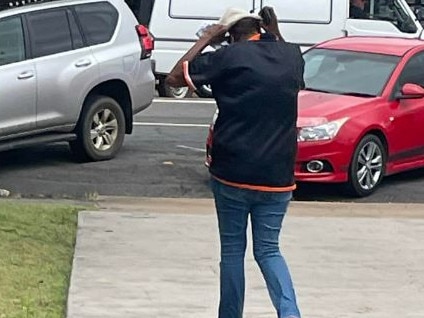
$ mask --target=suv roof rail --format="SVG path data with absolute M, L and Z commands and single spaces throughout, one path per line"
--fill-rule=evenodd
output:
M 57 1 L 59 0 L 0 0 L 0 11 L 23 6 L 35 4 L 47 2 Z

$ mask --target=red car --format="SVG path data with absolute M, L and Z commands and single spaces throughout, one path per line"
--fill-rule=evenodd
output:
M 319 44 L 304 53 L 306 89 L 299 93 L 298 134 L 298 153 L 296 163 L 295 176 L 298 181 L 311 182 L 345 183 L 352 194 L 358 196 L 370 195 L 377 187 L 384 176 L 408 170 L 424 167 L 424 41 L 412 39 L 372 37 L 344 37 Z M 210 149 L 212 145 L 213 125 L 207 142 L 207 165 L 210 159 Z

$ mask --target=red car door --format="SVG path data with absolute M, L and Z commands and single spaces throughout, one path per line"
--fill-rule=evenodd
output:
M 416 99 L 403 99 L 393 100 L 390 106 L 390 123 L 388 131 L 389 145 L 390 150 L 389 161 L 398 164 L 424 159 L 424 98 L 418 98 Z M 417 84 L 424 87 L 424 52 L 420 52 L 410 58 L 401 73 L 395 89 L 395 94 L 400 92 L 402 86 L 407 83 Z

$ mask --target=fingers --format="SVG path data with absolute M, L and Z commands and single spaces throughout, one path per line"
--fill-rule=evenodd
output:
M 266 6 L 264 7 L 263 7 L 259 13 L 259 14 L 262 18 L 262 24 L 263 26 L 267 26 L 271 24 L 273 24 L 277 22 L 277 17 L 273 8 L 274 7 Z
M 277 18 L 276 15 L 275 11 L 273 7 L 268 7 L 270 8 L 270 12 L 272 16 L 276 19 Z

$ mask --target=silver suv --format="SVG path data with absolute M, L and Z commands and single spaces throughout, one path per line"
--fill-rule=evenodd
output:
M 123 0 L 38 0 L 0 1 L 0 151 L 39 143 L 69 141 L 70 147 L 79 159 L 94 161 L 112 159 L 122 146 L 125 134 L 131 134 L 133 127 L 133 115 L 149 106 L 153 100 L 155 84 L 150 58 L 153 47 L 153 39 L 146 27 L 139 25 L 133 13 Z

